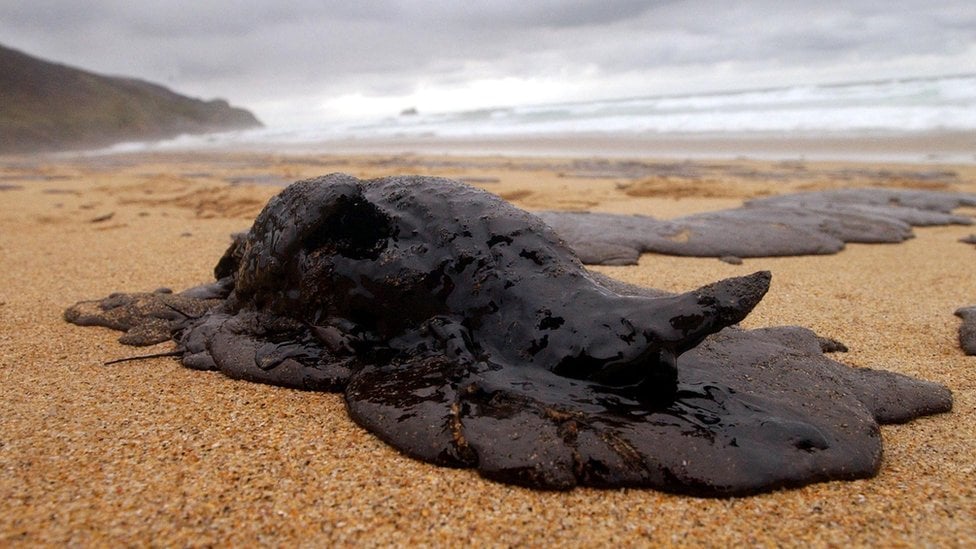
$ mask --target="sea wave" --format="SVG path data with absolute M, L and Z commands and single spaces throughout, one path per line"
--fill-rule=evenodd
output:
M 641 97 L 535 105 L 509 106 L 453 112 L 407 114 L 354 122 L 308 121 L 302 126 L 278 126 L 201 136 L 186 136 L 155 143 L 128 143 L 109 148 L 107 152 L 300 144 L 342 140 L 418 138 L 529 137 L 548 134 L 697 135 L 789 134 L 830 135 L 883 133 L 914 134 L 929 132 L 976 132 L 976 74 L 829 85 L 811 85 L 718 93 Z
M 409 135 L 462 136 L 583 132 L 685 132 L 696 133 L 797 131 L 845 132 L 871 130 L 914 132 L 939 130 L 958 131 L 976 130 L 976 74 L 940 78 L 897 80 L 839 85 L 802 86 L 724 93 L 649 97 L 489 109 L 456 113 L 438 113 L 385 119 L 381 121 L 349 126 L 345 130 L 352 135 Z

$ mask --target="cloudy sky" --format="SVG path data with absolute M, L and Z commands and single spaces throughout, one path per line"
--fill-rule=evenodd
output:
M 410 106 L 426 112 L 532 103 L 740 89 L 773 86 L 966 73 L 976 73 L 976 3 L 972 0 L 861 0 L 790 2 L 775 0 L 708 1 L 704 0 L 313 0 L 279 1 L 0 0 L 0 43 L 27 53 L 104 74 L 133 76 L 161 83 L 179 92 L 203 98 L 222 97 L 252 110 L 268 124 L 288 124 L 341 118 L 390 115 Z

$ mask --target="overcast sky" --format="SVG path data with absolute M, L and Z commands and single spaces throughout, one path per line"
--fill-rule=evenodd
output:
M 104 74 L 132 76 L 164 84 L 179 92 L 203 98 L 223 97 L 252 110 L 268 124 L 292 124 L 340 117 L 389 115 L 411 106 L 426 112 L 531 103 L 752 88 L 758 87 L 976 72 L 976 0 L 715 1 L 560 0 L 318 0 L 278 1 L 0 0 L 0 43 L 27 53 Z

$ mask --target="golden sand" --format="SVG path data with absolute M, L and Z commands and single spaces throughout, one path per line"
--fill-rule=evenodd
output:
M 668 495 L 649 490 L 575 490 L 565 493 L 539 492 L 485 481 L 472 471 L 440 468 L 406 458 L 348 420 L 341 395 L 303 392 L 230 380 L 219 374 L 191 371 L 166 358 L 103 366 L 105 360 L 171 348 L 170 343 L 143 350 L 118 345 L 115 331 L 67 325 L 60 316 L 66 305 L 118 291 L 148 291 L 164 285 L 178 290 L 207 281 L 232 232 L 242 230 L 277 188 L 267 185 L 334 171 L 363 176 L 416 173 L 465 178 L 528 209 L 554 208 L 643 213 L 663 217 L 737 206 L 746 197 L 839 186 L 892 186 L 976 192 L 976 171 L 971 167 L 736 162 L 663 164 L 659 174 L 636 177 L 618 163 L 545 159 L 363 156 L 343 157 L 215 153 L 73 158 L 6 158 L 1 164 L 0 197 L 0 546 L 75 545 L 325 545 L 333 543 L 527 545 L 691 544 L 976 546 L 976 357 L 965 357 L 957 346 L 955 307 L 976 304 L 976 249 L 957 240 L 976 231 L 974 227 L 917 228 L 917 238 L 899 245 L 852 245 L 835 256 L 749 259 L 737 267 L 712 259 L 644 255 L 639 266 L 597 269 L 627 281 L 672 290 L 686 290 L 723 277 L 769 268 L 775 277 L 769 295 L 744 324 L 750 327 L 798 323 L 845 342 L 852 351 L 838 358 L 852 365 L 878 367 L 944 383 L 954 391 L 954 412 L 882 429 L 886 460 L 876 479 L 821 484 L 747 498 L 711 500 Z

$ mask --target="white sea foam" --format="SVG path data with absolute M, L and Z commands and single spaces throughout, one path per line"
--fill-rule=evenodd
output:
M 795 131 L 824 132 L 844 132 L 874 130 L 903 132 L 946 131 L 976 131 L 976 75 L 953 77 L 820 86 L 808 86 L 716 94 L 655 97 L 493 109 L 447 114 L 435 114 L 385 119 L 379 122 L 347 127 L 352 135 L 425 135 L 446 136 L 512 135 L 577 132 L 622 132 L 697 133 Z
M 906 134 L 929 132 L 976 132 L 976 74 L 934 78 L 896 80 L 835 85 L 813 85 L 722 93 L 643 97 L 556 104 L 514 106 L 445 113 L 423 113 L 356 122 L 308 121 L 302 126 L 269 128 L 181 138 L 150 144 L 122 144 L 108 150 L 112 151 L 208 148 L 235 146 L 314 143 L 325 141 L 404 137 L 528 137 L 545 134 L 604 133 L 645 135 L 694 134 L 731 136 L 755 133 L 827 135 L 876 132 Z

